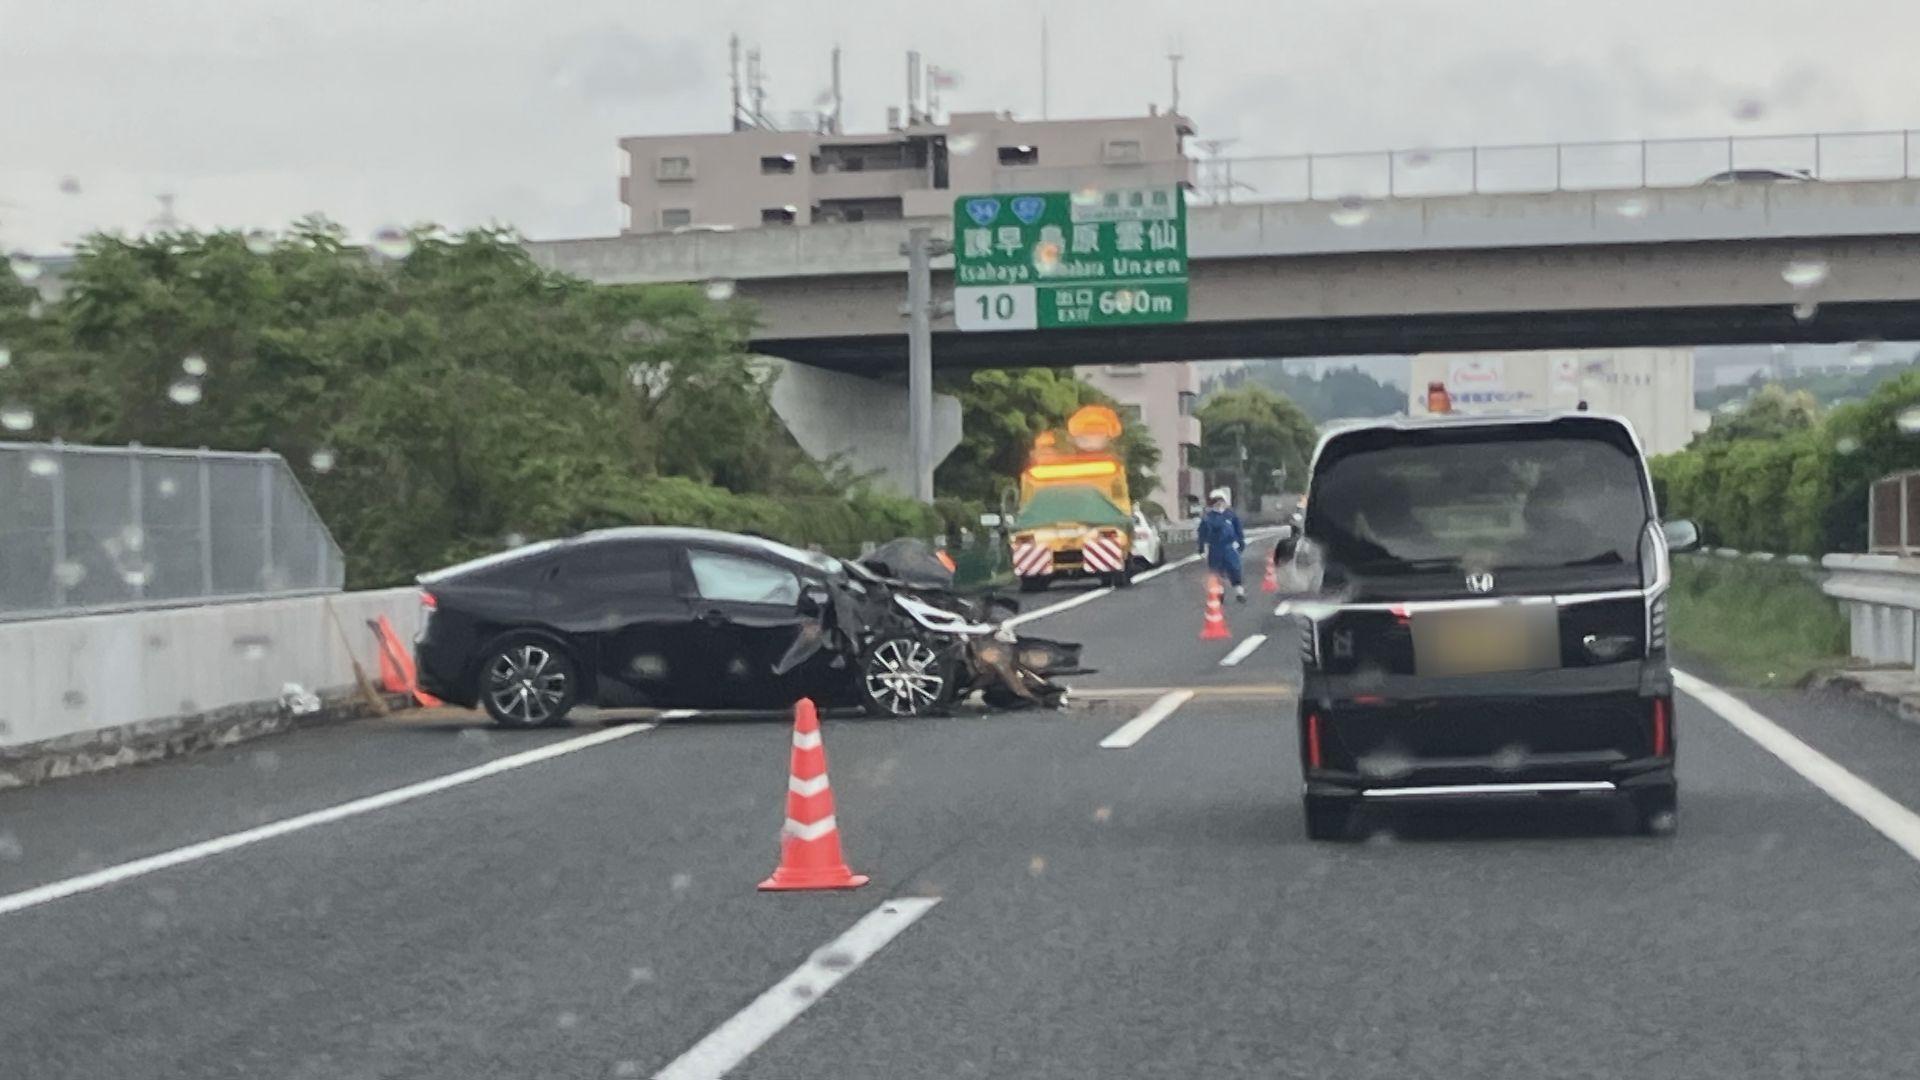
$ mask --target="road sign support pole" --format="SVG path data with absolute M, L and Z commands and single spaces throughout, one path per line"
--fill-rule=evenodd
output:
M 930 505 L 933 501 L 932 363 L 931 330 L 931 228 L 917 225 L 909 230 L 907 246 L 908 264 L 909 353 L 908 374 L 909 425 L 914 499 Z

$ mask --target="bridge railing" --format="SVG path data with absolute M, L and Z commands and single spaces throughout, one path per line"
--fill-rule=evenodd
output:
M 1763 169 L 1820 181 L 1864 181 L 1914 178 L 1914 129 L 1874 132 L 1666 139 L 1412 149 L 1346 153 L 1202 158 L 1194 163 L 1196 197 L 1207 203 L 1299 201 L 1609 190 L 1697 186 L 1723 174 Z

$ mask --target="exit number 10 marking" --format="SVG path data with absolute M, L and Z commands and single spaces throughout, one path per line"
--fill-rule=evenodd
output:
M 954 317 L 957 327 L 964 331 L 1034 330 L 1038 327 L 1036 288 L 1031 285 L 960 287 L 955 289 Z

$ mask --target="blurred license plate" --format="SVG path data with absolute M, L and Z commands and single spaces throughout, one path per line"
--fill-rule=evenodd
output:
M 1512 605 L 1416 613 L 1411 618 L 1416 674 L 1443 676 L 1552 668 L 1559 666 L 1557 614 L 1553 605 Z

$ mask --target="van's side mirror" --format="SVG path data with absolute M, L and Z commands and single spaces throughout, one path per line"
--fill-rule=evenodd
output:
M 1683 553 L 1700 548 L 1701 540 L 1696 523 L 1689 519 L 1675 519 L 1663 523 L 1662 527 L 1669 550 L 1673 553 Z

